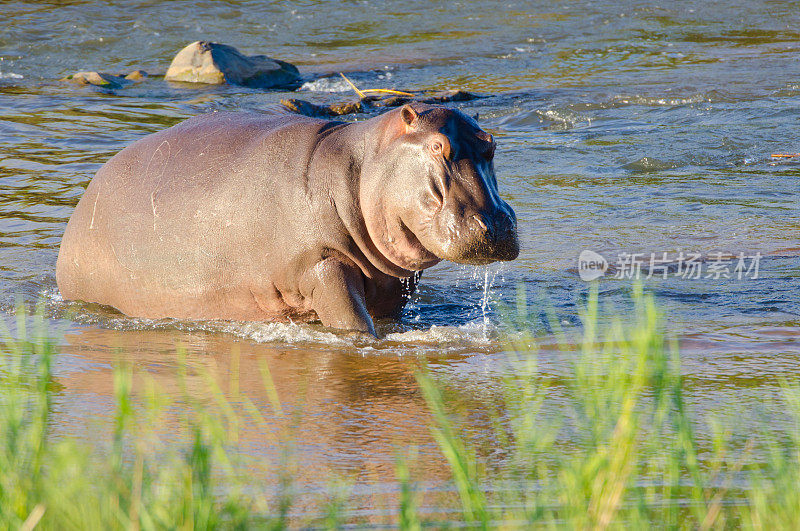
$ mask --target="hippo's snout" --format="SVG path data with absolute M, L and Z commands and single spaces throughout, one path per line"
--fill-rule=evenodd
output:
M 484 211 L 472 215 L 470 219 L 466 220 L 470 228 L 468 237 L 456 240 L 451 248 L 455 252 L 445 258 L 456 262 L 479 265 L 486 264 L 496 261 L 508 261 L 516 259 L 520 251 L 517 230 L 517 220 L 514 212 L 506 203 L 490 212 Z
M 494 215 L 484 217 L 487 221 L 486 241 L 487 255 L 485 259 L 506 261 L 513 260 L 519 255 L 519 244 L 517 232 L 517 221 L 514 211 L 505 203 L 502 208 L 497 210 Z

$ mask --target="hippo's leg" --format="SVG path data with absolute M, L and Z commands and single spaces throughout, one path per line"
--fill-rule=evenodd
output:
M 344 263 L 334 258 L 327 258 L 317 264 L 304 275 L 301 285 L 301 293 L 305 296 L 311 298 L 312 309 L 316 312 L 323 325 L 343 329 L 364 332 L 376 336 L 374 325 L 366 306 L 364 281 L 360 270 L 355 267 Z

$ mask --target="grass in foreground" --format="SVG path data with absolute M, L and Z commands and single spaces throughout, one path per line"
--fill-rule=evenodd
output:
M 785 408 L 795 425 L 788 438 L 779 442 L 765 433 L 758 440 L 771 442 L 732 448 L 721 428 L 709 447 L 693 431 L 698 424 L 685 405 L 677 350 L 666 344 L 653 300 L 635 291 L 636 313 L 632 322 L 600 319 L 596 296 L 591 296 L 583 317 L 584 334 L 577 353 L 566 346 L 573 359 L 557 418 L 544 412 L 551 386 L 537 370 L 537 354 L 528 347 L 532 338 L 518 337 L 503 386 L 503 403 L 490 411 L 497 443 L 506 451 L 501 460 L 490 460 L 469 435 L 464 415 L 449 409 L 447 385 L 423 370 L 417 379 L 432 416 L 432 432 L 450 467 L 460 521 L 451 524 L 482 528 L 527 528 L 534 526 L 606 529 L 628 527 L 793 529 L 800 520 L 800 389 L 784 384 Z M 108 442 L 101 451 L 62 437 L 53 437 L 52 401 L 58 384 L 51 367 L 57 350 L 35 316 L 32 336 L 25 335 L 27 316 L 19 313 L 16 338 L 7 333 L 0 353 L 0 528 L 150 529 L 279 528 L 313 525 L 333 529 L 349 522 L 347 489 L 330 489 L 329 502 L 317 518 L 290 517 L 293 503 L 290 472 L 280 475 L 279 485 L 258 485 L 235 450 L 237 427 L 244 422 L 262 424 L 267 421 L 257 407 L 242 396 L 244 415 L 235 412 L 212 377 L 206 379 L 215 401 L 212 408 L 185 395 L 188 406 L 180 423 L 186 444 L 161 441 L 154 430 L 167 403 L 151 382 L 141 400 L 131 398 L 132 370 L 121 363 L 114 372 L 116 411 Z M 398 500 L 395 523 L 404 530 L 446 524 L 421 511 L 406 460 L 397 458 Z M 265 367 L 264 383 L 274 416 L 284 415 Z M 288 431 L 276 444 L 290 445 Z

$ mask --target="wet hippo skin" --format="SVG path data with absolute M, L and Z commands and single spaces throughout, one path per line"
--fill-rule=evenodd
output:
M 127 315 L 151 318 L 320 321 L 327 326 L 375 334 L 372 318 L 396 315 L 414 289 L 414 273 L 444 260 L 473 264 L 515 259 L 519 251 L 514 211 L 499 196 L 492 164 L 495 142 L 475 121 L 456 110 L 414 103 L 362 122 L 348 123 L 320 120 L 292 114 L 216 113 L 195 117 L 168 129 L 140 139 L 110 159 L 93 178 L 70 219 L 62 241 L 55 273 L 62 297 L 113 306 Z

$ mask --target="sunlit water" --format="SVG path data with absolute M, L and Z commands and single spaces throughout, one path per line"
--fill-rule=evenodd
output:
M 98 426 L 85 418 L 107 414 L 111 406 L 111 366 L 115 356 L 124 356 L 174 389 L 175 344 L 185 344 L 193 362 L 226 372 L 232 348 L 240 349 L 242 373 L 257 374 L 258 360 L 267 359 L 283 401 L 303 408 L 300 483 L 310 490 L 322 487 L 319 470 L 352 476 L 367 508 L 371 491 L 391 488 L 395 446 L 419 445 L 424 479 L 436 485 L 447 477 L 426 427 L 427 416 L 413 376 L 422 354 L 476 411 L 495 394 L 502 370 L 504 326 L 500 306 L 514 307 L 519 286 L 524 286 L 534 334 L 550 345 L 551 311 L 564 328 L 577 331 L 587 284 L 578 278 L 578 253 L 588 248 L 614 263 L 621 253 L 677 257 L 679 253 L 760 255 L 758 277 L 682 279 L 671 269 L 667 278 L 645 280 L 668 317 L 669 334 L 679 338 L 691 405 L 702 413 L 745 412 L 776 394 L 779 377 L 800 369 L 800 159 L 773 159 L 771 153 L 800 153 L 800 12 L 793 2 L 678 2 L 656 7 L 649 2 L 458 2 L 450 6 L 406 1 L 335 4 L 318 2 L 113 2 L 5 3 L 0 6 L 0 307 L 9 314 L 17 303 L 44 301 L 49 325 L 62 338 L 61 383 L 57 404 L 60 431 L 85 435 Z M 62 302 L 55 287 L 54 266 L 65 223 L 92 175 L 103 162 L 131 141 L 195 115 L 217 109 L 268 109 L 288 94 L 235 87 L 172 86 L 158 77 L 118 91 L 70 86 L 57 79 L 78 70 L 124 72 L 139 68 L 162 75 L 177 49 L 196 39 L 219 40 L 251 53 L 265 53 L 297 64 L 306 78 L 298 96 L 321 104 L 351 97 L 337 73 L 344 70 L 361 88 L 434 89 L 461 88 L 487 96 L 459 106 L 498 138 L 496 166 L 503 196 L 518 212 L 522 250 L 516 262 L 481 269 L 444 263 L 424 273 L 418 293 L 399 321 L 378 323 L 384 339 L 359 343 L 317 325 L 296 324 L 204 323 L 133 320 L 106 308 Z M 630 280 L 608 278 L 599 281 L 601 298 L 623 315 L 628 311 Z M 569 361 L 556 354 L 543 357 L 542 372 L 558 374 Z M 276 456 L 278 451 L 254 432 L 252 455 Z M 260 388 L 260 378 L 243 378 L 241 388 Z M 741 414 L 742 430 L 752 421 Z

